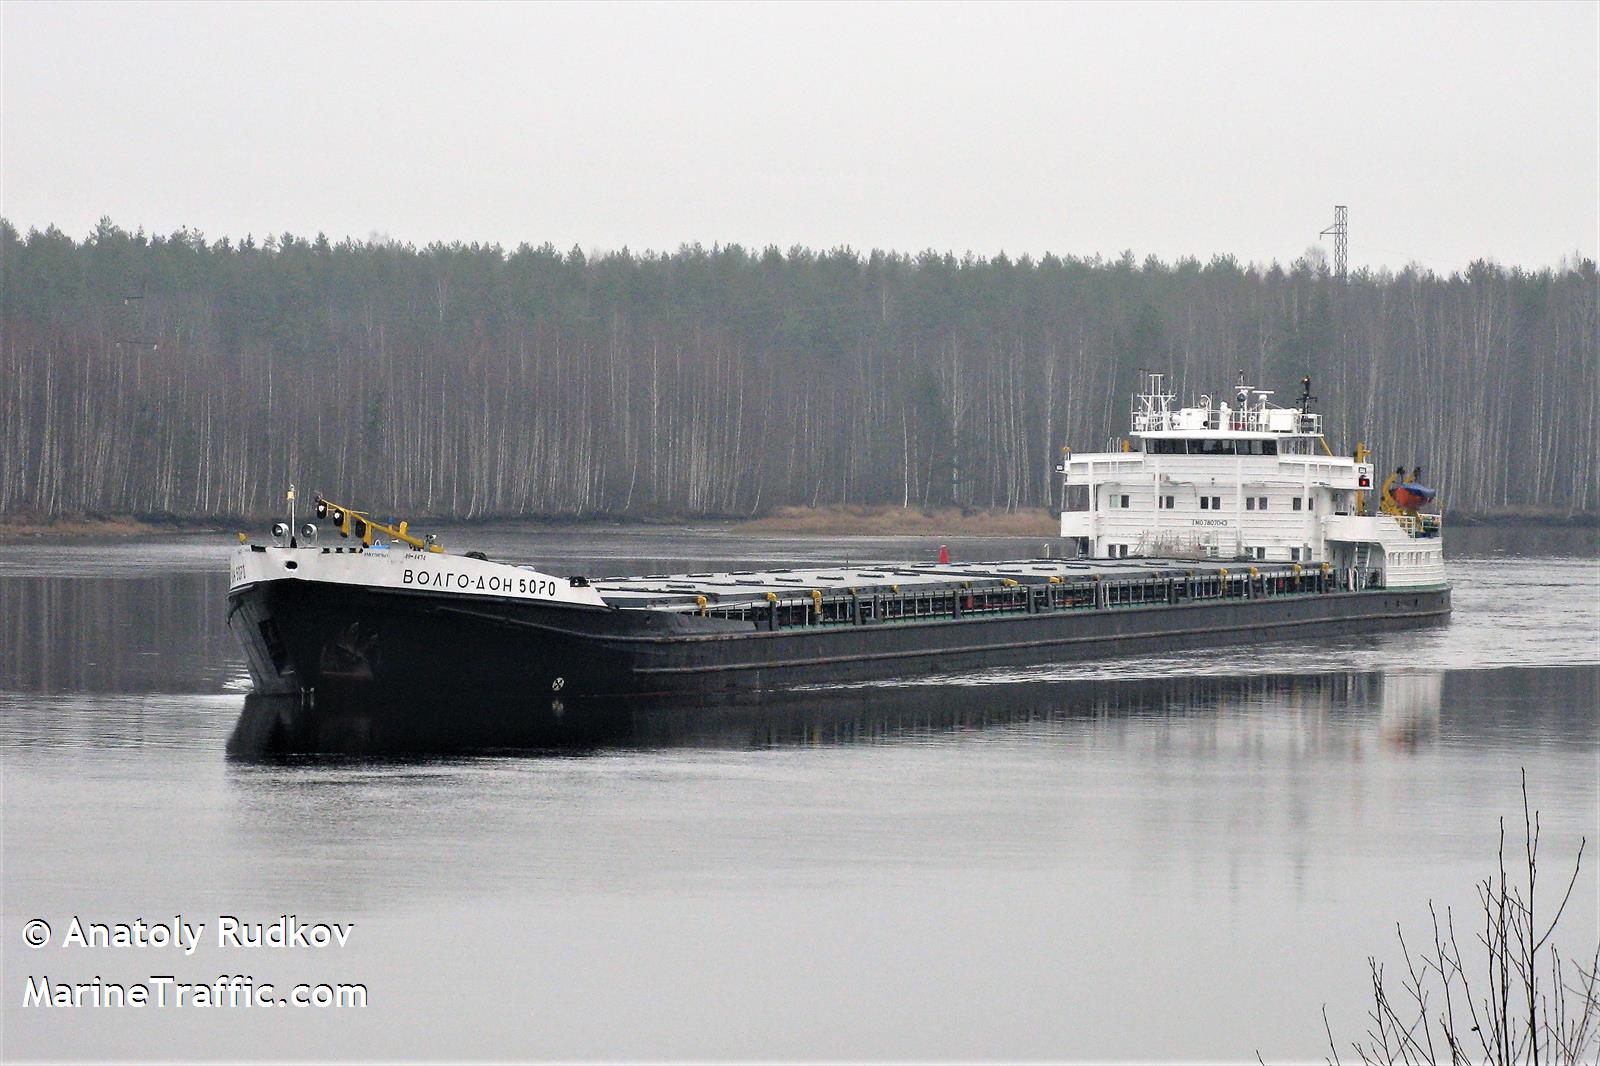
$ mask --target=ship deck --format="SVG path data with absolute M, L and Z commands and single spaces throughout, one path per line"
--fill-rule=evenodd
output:
M 591 583 L 607 604 L 623 609 L 690 610 L 772 602 L 811 602 L 819 592 L 824 598 L 888 596 L 905 597 L 957 590 L 999 589 L 1033 585 L 1079 586 L 1097 583 L 1142 583 L 1175 579 L 1221 579 L 1230 574 L 1247 575 L 1254 566 L 1262 576 L 1299 575 L 1301 567 L 1288 563 L 1253 563 L 1247 560 L 1135 559 L 1037 559 L 979 563 L 925 563 L 905 562 L 767 570 L 648 575 L 639 577 L 594 579 Z

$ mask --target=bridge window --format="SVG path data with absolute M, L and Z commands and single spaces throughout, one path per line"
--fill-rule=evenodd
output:
M 1186 439 L 1154 438 L 1143 440 L 1142 445 L 1144 453 L 1160 455 L 1200 455 L 1215 456 L 1246 455 L 1253 456 L 1278 454 L 1280 450 L 1278 441 L 1270 439 L 1226 439 L 1208 438 Z M 1293 447 L 1291 442 L 1286 442 L 1285 451 Z
M 1168 439 L 1158 438 L 1143 440 L 1143 450 L 1148 454 L 1166 455 L 1181 454 L 1216 456 L 1243 455 L 1275 455 L 1279 453 L 1279 442 L 1271 439 L 1223 439 L 1211 438 L 1189 439 Z

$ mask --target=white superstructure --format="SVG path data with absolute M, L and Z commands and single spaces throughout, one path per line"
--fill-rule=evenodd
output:
M 1201 396 L 1194 406 L 1176 407 L 1159 374 L 1147 374 L 1144 390 L 1134 398 L 1131 431 L 1121 450 L 1099 453 L 1063 453 L 1062 536 L 1074 540 L 1083 556 L 1235 559 L 1325 565 L 1350 572 L 1353 587 L 1422 587 L 1446 585 L 1440 516 L 1401 510 L 1377 485 L 1371 463 L 1331 453 L 1323 437 L 1321 416 L 1308 410 L 1309 393 L 1293 408 L 1270 403 L 1271 392 L 1239 384 L 1229 400 Z

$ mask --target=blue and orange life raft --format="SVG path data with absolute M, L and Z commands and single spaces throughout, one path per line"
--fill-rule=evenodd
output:
M 1414 510 L 1434 500 L 1437 494 L 1437 490 L 1417 482 L 1404 482 L 1392 488 L 1391 493 L 1396 503 L 1402 508 L 1408 510 Z

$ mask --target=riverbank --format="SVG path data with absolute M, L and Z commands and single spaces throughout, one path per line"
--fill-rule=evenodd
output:
M 537 527 L 559 529 L 592 526 L 711 526 L 755 534 L 986 536 L 1056 536 L 1060 527 L 1056 513 L 1033 507 L 1014 511 L 952 508 L 923 509 L 881 505 L 826 505 L 815 507 L 780 507 L 759 516 L 589 515 L 500 515 L 466 519 L 436 517 L 414 519 L 412 525 L 420 530 L 432 527 L 477 528 Z M 50 517 L 31 515 L 0 515 L 0 543 L 46 539 L 128 539 L 154 536 L 222 534 L 240 530 L 263 534 L 277 516 L 242 518 L 235 516 L 183 517 L 172 515 L 113 515 L 93 514 Z M 1447 526 L 1520 527 L 1600 529 L 1600 514 L 1509 510 L 1476 515 L 1456 513 L 1446 515 Z
M 739 522 L 734 528 L 748 533 L 796 533 L 870 535 L 1030 536 L 1050 536 L 1059 533 L 1059 516 L 1039 508 L 1012 511 L 945 508 L 927 510 L 889 506 L 828 505 L 816 507 L 781 507 L 765 515 Z
M 642 515 L 505 515 L 468 519 L 450 518 L 414 519 L 414 528 L 578 527 L 599 525 L 664 526 L 713 526 L 751 533 L 799 533 L 857 535 L 1046 536 L 1059 529 L 1058 518 L 1043 510 L 1001 511 L 949 508 L 927 510 L 882 506 L 783 507 L 758 517 Z M 133 538 L 158 535 L 223 533 L 237 530 L 260 531 L 269 526 L 275 517 L 240 518 L 224 516 L 183 520 L 175 516 L 80 515 L 49 518 L 34 516 L 0 516 L 0 542 L 43 538 Z
M 749 533 L 794 533 L 892 535 L 1036 536 L 1059 535 L 1060 521 L 1058 513 L 1035 508 L 1013 511 L 946 508 L 933 510 L 907 509 L 890 506 L 851 506 L 831 505 L 818 507 L 782 507 L 762 516 L 737 522 L 733 528 Z M 1538 527 L 1600 530 L 1600 514 L 1508 510 L 1478 514 L 1449 513 L 1445 517 L 1447 527 Z
M 0 516 L 0 543 L 25 541 L 43 538 L 66 539 L 119 539 L 182 534 L 216 534 L 233 527 L 223 520 L 205 520 L 183 521 L 176 519 L 150 518 L 127 515 L 80 515 L 49 518 L 33 516 Z

